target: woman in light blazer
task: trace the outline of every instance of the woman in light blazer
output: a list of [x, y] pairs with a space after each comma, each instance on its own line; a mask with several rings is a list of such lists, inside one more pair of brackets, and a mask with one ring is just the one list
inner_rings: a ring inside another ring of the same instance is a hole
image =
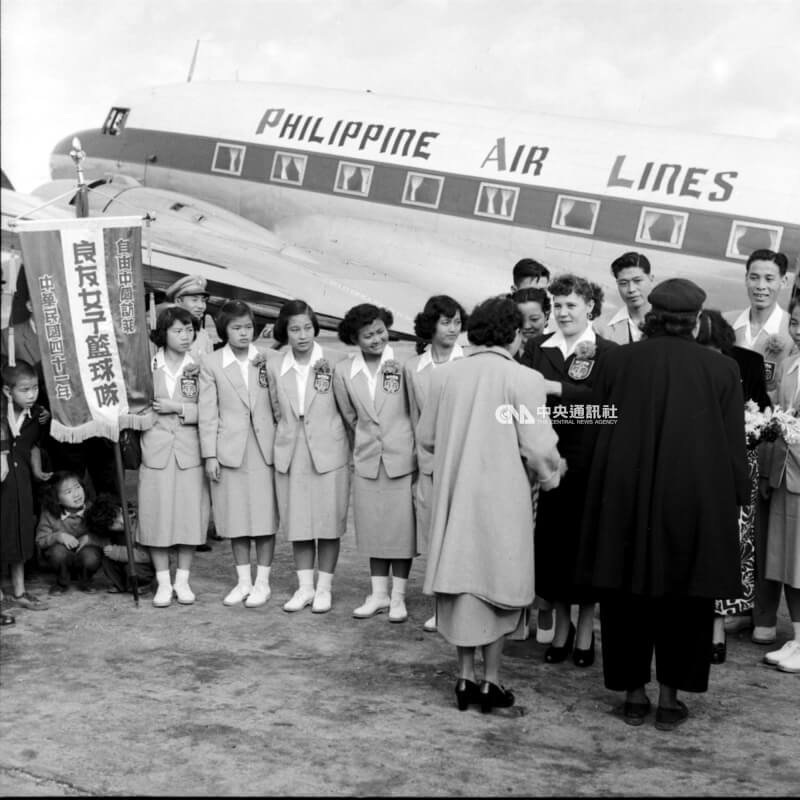
[[[467, 321], [466, 311], [457, 301], [446, 295], [437, 295], [428, 299], [422, 312], [416, 315], [414, 322], [415, 333], [418, 339], [416, 347], [418, 355], [408, 360], [404, 366], [410, 413], [415, 433], [427, 396], [432, 375], [438, 367], [464, 356], [464, 352], [457, 341]], [[432, 493], [432, 462], [426, 461], [425, 455], [417, 445], [418, 476], [415, 488], [415, 506], [417, 533], [417, 547], [420, 553], [427, 552], [430, 521], [430, 504]], [[425, 631], [433, 632], [437, 630], [435, 614], [422, 625]]]
[[[415, 523], [412, 494], [412, 481], [416, 466], [413, 434], [402, 368], [388, 343], [388, 330], [394, 320], [391, 311], [369, 304], [361, 304], [348, 310], [338, 329], [339, 337], [344, 343], [358, 346], [358, 352], [337, 364], [334, 373], [334, 390], [341, 413], [353, 437], [354, 487], [354, 522], [358, 552], [369, 557], [372, 589], [364, 604], [353, 611], [355, 618], [367, 618], [388, 609], [390, 622], [405, 622], [408, 617], [405, 604], [406, 587], [413, 557], [417, 554]], [[393, 577], [391, 599], [388, 590], [390, 567]]]
[[[250, 307], [242, 301], [232, 300], [224, 304], [216, 321], [218, 333], [224, 344], [222, 348], [204, 357], [200, 374], [199, 423], [201, 453], [210, 482], [217, 532], [221, 537], [230, 539], [238, 577], [237, 585], [222, 601], [230, 606], [243, 602], [249, 608], [263, 606], [270, 597], [269, 577], [278, 522], [272, 465], [275, 430], [275, 423], [269, 398], [266, 357], [253, 346], [254, 320]], [[256, 581], [252, 581], [250, 562], [250, 541], [255, 544], [257, 567]]]
[[[293, 300], [283, 304], [273, 330], [273, 339], [289, 348], [268, 362], [268, 380], [273, 413], [277, 421], [274, 450], [275, 484], [282, 532], [292, 544], [299, 588], [283, 607], [286, 612], [298, 611], [310, 605], [313, 613], [325, 613], [332, 608], [331, 586], [340, 548], [340, 538], [345, 533], [350, 484], [350, 448], [345, 427], [334, 397], [332, 365], [343, 356], [324, 351], [315, 340], [319, 332], [319, 323], [312, 309], [303, 300]], [[318, 564], [316, 591], [314, 584], [315, 556]]]
[[[189, 353], [195, 336], [191, 314], [183, 308], [171, 306], [161, 310], [150, 338], [158, 349], [152, 360], [155, 420], [152, 428], [143, 432], [141, 438], [142, 462], [139, 471], [138, 496], [138, 542], [150, 548], [158, 586], [152, 602], [157, 607], [170, 606], [174, 590], [180, 604], [192, 604], [196, 599], [188, 583], [194, 549], [205, 541], [210, 511], [209, 495], [200, 452], [198, 432], [198, 384], [199, 366]], [[177, 566], [174, 587], [170, 580], [169, 549], [177, 547]]]

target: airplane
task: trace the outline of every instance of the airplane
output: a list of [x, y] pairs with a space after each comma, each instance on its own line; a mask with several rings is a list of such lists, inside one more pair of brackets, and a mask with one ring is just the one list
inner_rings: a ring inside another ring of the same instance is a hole
[[[744, 264], [753, 249], [764, 247], [785, 252], [796, 274], [800, 261], [800, 147], [790, 142], [700, 134], [678, 130], [417, 100], [360, 92], [272, 84], [222, 81], [181, 83], [132, 91], [114, 103], [101, 126], [70, 134], [56, 144], [49, 162], [55, 181], [73, 178], [72, 139], [77, 136], [87, 154], [82, 170], [98, 191], [124, 186], [115, 196], [140, 208], [158, 207], [157, 216], [180, 202], [219, 221], [198, 246], [198, 255], [218, 237], [247, 251], [254, 225], [265, 232], [279, 264], [255, 256], [245, 274], [307, 300], [334, 319], [357, 302], [373, 301], [395, 312], [395, 332], [413, 333], [413, 318], [431, 294], [448, 293], [467, 306], [508, 290], [515, 261], [531, 256], [555, 272], [571, 270], [602, 285], [609, 306], [619, 302], [609, 264], [624, 251], [635, 250], [648, 256], [657, 280], [677, 276], [693, 279], [709, 292], [709, 306], [728, 309], [745, 306]], [[331, 289], [328, 297], [309, 297], [321, 283]], [[42, 187], [33, 193], [44, 197], [55, 190]], [[144, 192], [139, 206], [133, 195]]]

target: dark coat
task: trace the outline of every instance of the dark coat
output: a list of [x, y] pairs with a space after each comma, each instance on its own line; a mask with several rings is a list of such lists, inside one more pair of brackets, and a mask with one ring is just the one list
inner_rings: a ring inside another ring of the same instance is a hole
[[658, 336], [635, 344], [621, 346], [606, 356], [595, 382], [594, 402], [616, 405], [618, 422], [614, 425], [594, 426], [588, 435], [595, 438], [577, 564], [578, 581], [595, 587], [654, 597], [669, 595], [715, 598], [739, 597], [742, 593], [738, 532], [738, 506], [748, 502], [749, 486], [745, 446], [743, 398], [739, 372], [731, 359], [697, 344], [694, 340], [668, 336]]
[[729, 354], [737, 363], [739, 367], [744, 397], [745, 401], [752, 400], [756, 402], [761, 411], [772, 404], [767, 391], [763, 356], [758, 352], [742, 347], [734, 346]]

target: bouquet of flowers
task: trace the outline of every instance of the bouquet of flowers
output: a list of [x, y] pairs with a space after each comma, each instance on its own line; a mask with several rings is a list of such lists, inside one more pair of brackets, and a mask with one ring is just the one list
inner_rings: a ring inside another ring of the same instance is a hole
[[794, 444], [800, 441], [800, 418], [791, 410], [786, 410], [778, 406], [772, 409], [768, 408], [761, 412], [754, 401], [750, 400], [745, 403], [745, 430], [748, 448], [753, 448], [762, 442], [775, 441], [779, 436], [788, 444]]
[[591, 360], [595, 358], [596, 352], [596, 347], [595, 343], [583, 341], [578, 344], [575, 349], [575, 358], [579, 360]]
[[756, 447], [760, 442], [766, 440], [766, 433], [769, 426], [770, 418], [772, 410], [768, 407], [763, 413], [754, 400], [748, 400], [745, 404], [745, 410], [744, 414], [745, 422], [745, 430], [747, 447], [751, 449]]
[[800, 443], [800, 419], [792, 409], [782, 409], [779, 405], [773, 409], [769, 422], [769, 426], [773, 433], [771, 440], [777, 439], [779, 435], [789, 445]]

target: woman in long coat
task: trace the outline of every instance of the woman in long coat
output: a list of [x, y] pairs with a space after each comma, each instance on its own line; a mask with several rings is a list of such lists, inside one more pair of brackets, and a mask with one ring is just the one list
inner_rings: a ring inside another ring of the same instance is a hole
[[[423, 591], [436, 595], [438, 630], [456, 649], [460, 676], [455, 688], [458, 707], [463, 711], [471, 703], [480, 704], [483, 711], [513, 705], [514, 695], [498, 683], [504, 638], [518, 626], [523, 609], [531, 604], [534, 594], [531, 480], [539, 480], [544, 491], [556, 487], [564, 467], [556, 447], [557, 437], [547, 419], [531, 416], [546, 400], [542, 376], [517, 364], [512, 357], [521, 344], [521, 315], [513, 301], [503, 296], [485, 301], [474, 310], [469, 321], [469, 340], [477, 349], [434, 375], [418, 428], [419, 446], [432, 461], [434, 477], [429, 552]], [[479, 687], [475, 680], [475, 647], [482, 647], [485, 677]]]

